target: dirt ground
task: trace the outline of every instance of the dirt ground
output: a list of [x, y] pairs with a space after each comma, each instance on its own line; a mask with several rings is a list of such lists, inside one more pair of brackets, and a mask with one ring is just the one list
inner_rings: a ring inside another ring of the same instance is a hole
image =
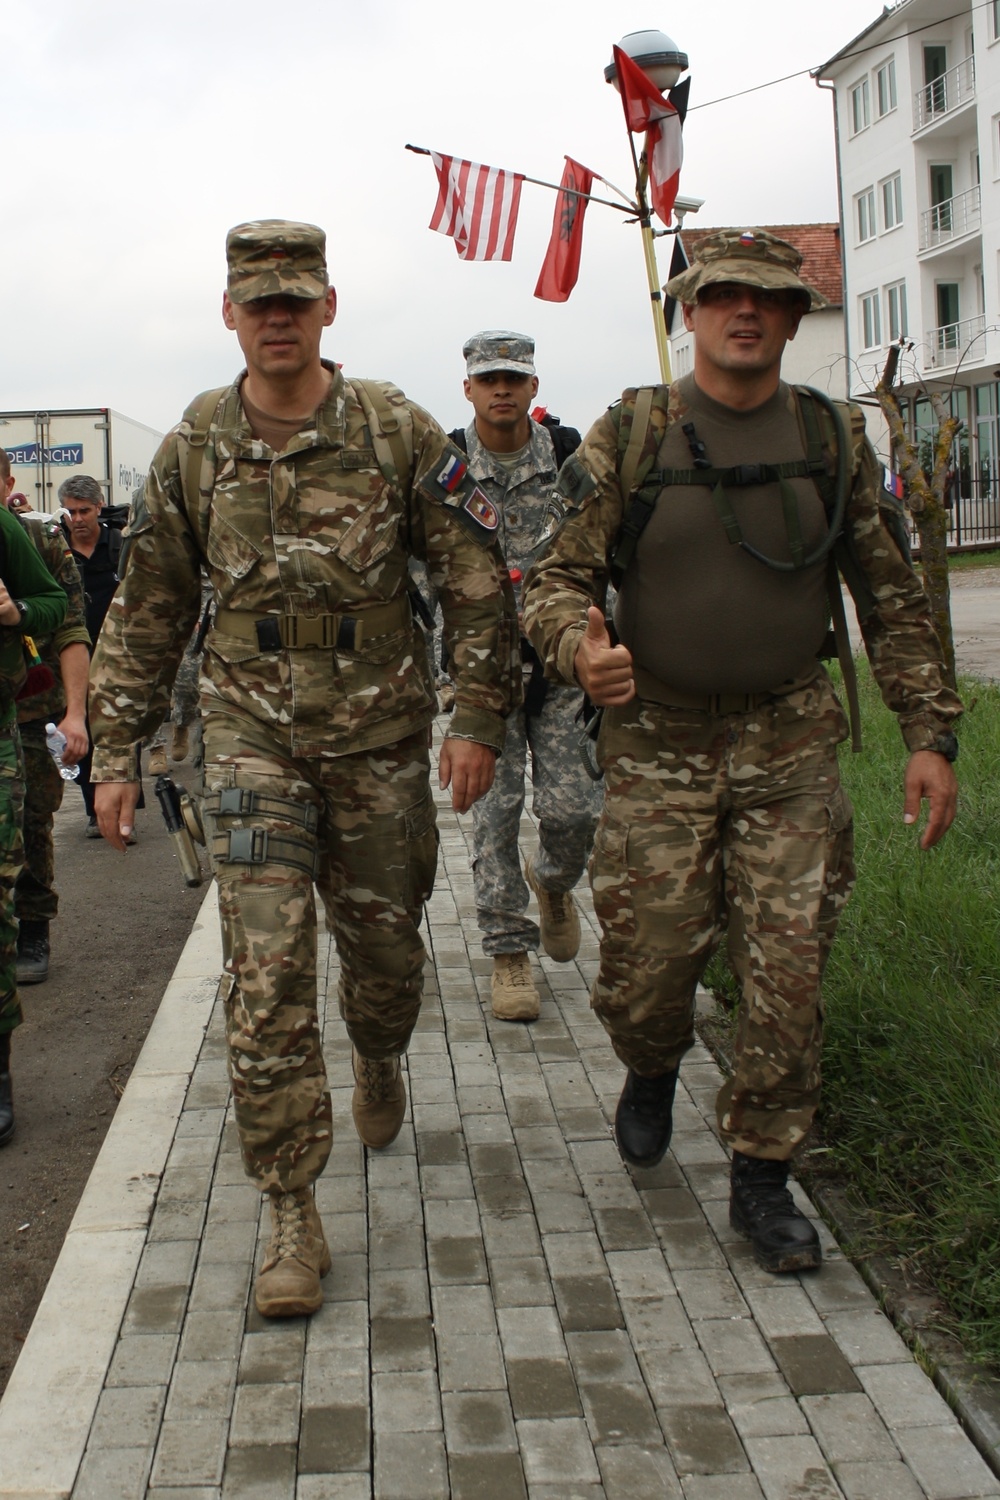
[[[0, 1153], [0, 1394], [5, 1387], [120, 1096], [205, 894], [185, 887], [155, 799], [138, 818], [139, 843], [122, 857], [102, 842], [84, 839], [85, 818], [79, 792], [70, 784], [55, 828], [60, 914], [52, 929], [53, 953], [49, 981], [22, 991], [26, 1021], [14, 1036], [11, 1059], [18, 1133]], [[953, 572], [953, 614], [959, 670], [1000, 680], [1000, 567]], [[190, 781], [189, 768], [181, 766], [178, 779]]]
[[84, 838], [86, 819], [80, 792], [69, 782], [56, 825], [56, 868], [61, 910], [51, 929], [53, 951], [48, 982], [21, 990], [25, 1022], [13, 1035], [11, 1054], [17, 1133], [0, 1154], [0, 1393], [6, 1385], [121, 1094], [206, 892], [185, 888], [161, 814], [147, 782], [148, 807], [137, 815], [138, 842], [122, 857], [103, 842]]

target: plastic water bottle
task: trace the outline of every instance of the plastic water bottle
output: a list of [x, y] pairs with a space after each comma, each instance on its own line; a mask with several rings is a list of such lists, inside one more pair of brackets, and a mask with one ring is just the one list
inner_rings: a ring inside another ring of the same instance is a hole
[[59, 770], [62, 779], [68, 781], [77, 779], [79, 775], [79, 765], [65, 766], [62, 759], [67, 743], [66, 738], [53, 722], [46, 723], [46, 744]]

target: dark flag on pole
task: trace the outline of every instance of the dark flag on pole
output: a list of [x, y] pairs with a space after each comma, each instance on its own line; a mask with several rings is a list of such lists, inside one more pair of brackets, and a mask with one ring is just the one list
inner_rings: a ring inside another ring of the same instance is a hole
[[[566, 155], [566, 162], [555, 207], [550, 241], [534, 293], [537, 298], [557, 302], [566, 301], [577, 281], [580, 263], [584, 222], [587, 199], [575, 195], [579, 193], [590, 194], [595, 174]], [[567, 192], [563, 189], [572, 189], [576, 192]]]

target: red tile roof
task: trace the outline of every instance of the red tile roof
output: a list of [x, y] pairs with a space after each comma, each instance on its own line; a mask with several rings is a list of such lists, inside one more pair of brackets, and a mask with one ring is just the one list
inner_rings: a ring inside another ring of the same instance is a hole
[[[803, 279], [813, 286], [835, 307], [843, 306], [843, 284], [840, 231], [837, 223], [770, 225], [757, 226], [794, 245], [804, 257], [801, 272]], [[679, 236], [689, 263], [693, 260], [697, 246], [702, 240], [725, 226], [714, 228], [684, 229]], [[735, 226], [737, 232], [747, 226]]]

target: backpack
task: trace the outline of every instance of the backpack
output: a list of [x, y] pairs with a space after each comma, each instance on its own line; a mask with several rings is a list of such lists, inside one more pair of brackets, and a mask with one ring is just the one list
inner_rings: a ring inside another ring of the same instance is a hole
[[[557, 471], [561, 468], [566, 459], [578, 449], [582, 441], [581, 435], [577, 429], [561, 424], [556, 417], [546, 413], [537, 424], [546, 427], [552, 440]], [[458, 427], [447, 434], [450, 439], [467, 456], [466, 429]]]
[[[409, 406], [395, 407], [389, 403], [379, 382], [352, 378], [348, 383], [357, 395], [365, 416], [377, 462], [387, 483], [408, 485], [413, 473], [413, 423]], [[191, 426], [190, 434], [179, 442], [188, 449], [180, 471], [182, 491], [189, 507], [203, 490], [209, 494], [214, 487], [215, 472], [207, 469], [206, 453], [209, 434], [230, 386], [202, 393], [185, 411], [183, 420]]]
[[[756, 464], [720, 469], [711, 466], [691, 424], [683, 426], [693, 458], [692, 470], [658, 470], [653, 466], [670, 422], [668, 409], [669, 387], [663, 385], [626, 391], [617, 408], [619, 481], [627, 504], [609, 565], [613, 583], [619, 587], [662, 490], [672, 484], [703, 484], [712, 489], [714, 502], [731, 544], [742, 546], [761, 563], [789, 572], [827, 559], [827, 587], [834, 642], [822, 653], [839, 657], [848, 705], [853, 750], [861, 749], [860, 709], [856, 676], [840, 583], [844, 577], [862, 621], [868, 617], [877, 603], [844, 522], [850, 485], [849, 464], [850, 446], [840, 409], [825, 393], [808, 386], [792, 386], [805, 447], [805, 458], [776, 465]], [[724, 489], [777, 481], [781, 487], [792, 561], [784, 564], [765, 557], [744, 541]], [[795, 477], [811, 477], [823, 503], [829, 526], [827, 538], [810, 556], [805, 556], [793, 495], [786, 481]], [[900, 517], [892, 532], [904, 555], [908, 555], [908, 540]], [[835, 474], [831, 474], [824, 457], [825, 448], [835, 457]]]

